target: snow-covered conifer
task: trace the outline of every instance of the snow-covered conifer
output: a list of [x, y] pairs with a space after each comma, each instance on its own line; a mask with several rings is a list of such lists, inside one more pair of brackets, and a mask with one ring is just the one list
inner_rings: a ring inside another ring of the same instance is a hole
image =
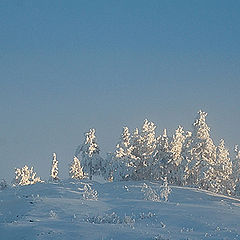
[[210, 179], [208, 179], [206, 174], [211, 166], [215, 165], [216, 159], [216, 148], [210, 136], [210, 129], [206, 123], [206, 119], [207, 113], [200, 110], [196, 119], [193, 125], [193, 132], [190, 139], [190, 143], [188, 145], [188, 149], [186, 149], [186, 154], [185, 156], [187, 163], [185, 170], [185, 176], [187, 185], [194, 185], [204, 189], [208, 189], [209, 187]]
[[219, 146], [217, 148], [217, 159], [215, 169], [217, 166], [217, 173], [218, 179], [220, 183], [220, 187], [216, 190], [221, 193], [231, 195], [234, 191], [234, 182], [231, 178], [232, 174], [232, 162], [229, 156], [229, 151], [226, 149], [225, 144], [223, 139], [221, 139], [220, 142]]
[[155, 190], [150, 187], [152, 186], [150, 186], [145, 183], [144, 183], [141, 189], [141, 190], [144, 194], [144, 198], [145, 200], [156, 201], [156, 202], [160, 201], [160, 197], [159, 196]]
[[126, 180], [129, 178], [128, 173], [128, 165], [129, 159], [125, 156], [123, 155], [120, 157], [113, 153], [111, 155], [110, 152], [107, 156], [106, 161], [107, 162], [106, 171], [107, 174], [106, 179], [110, 180], [111, 178], [113, 181], [117, 181]]
[[149, 121], [146, 118], [142, 127], [141, 134], [141, 155], [145, 157], [146, 159], [150, 158], [148, 157], [153, 155], [152, 154], [156, 147], [156, 142], [155, 131], [156, 127], [154, 123]]
[[56, 153], [53, 153], [52, 165], [50, 174], [51, 180], [55, 180], [53, 181], [59, 180], [58, 173], [58, 162]]
[[123, 127], [123, 130], [121, 135], [114, 154], [108, 154], [106, 162], [107, 162], [106, 166], [107, 172], [109, 172], [110, 173], [108, 179], [111, 178], [115, 181], [126, 180], [131, 179], [133, 174], [135, 158], [132, 154], [133, 148], [134, 147], [130, 144], [131, 139], [128, 127]]
[[154, 123], [149, 121], [146, 119], [143, 124], [143, 125], [139, 134], [138, 133], [138, 129], [134, 131], [132, 144], [133, 148], [133, 152], [132, 152], [136, 159], [135, 164], [136, 168], [135, 173], [135, 178], [139, 180], [142, 179], [151, 179], [152, 177], [151, 171], [152, 159], [153, 152], [155, 151], [156, 145], [155, 129], [156, 127]]
[[141, 155], [140, 151], [141, 147], [141, 140], [138, 128], [135, 128], [134, 132], [133, 132], [131, 140], [131, 144], [133, 148], [132, 150], [132, 154], [136, 160], [139, 159], [140, 159]]
[[13, 180], [15, 186], [18, 185], [27, 185], [34, 184], [38, 182], [44, 182], [39, 178], [41, 177], [36, 177], [36, 173], [34, 172], [33, 167], [29, 168], [26, 164], [23, 168], [16, 168], [15, 171], [15, 177], [14, 182]]
[[100, 157], [99, 152], [100, 154], [100, 150], [96, 141], [95, 130], [96, 129], [90, 129], [89, 132], [85, 133], [85, 139], [84, 143], [77, 148], [76, 152], [76, 156], [80, 159], [80, 153], [82, 157], [82, 164], [84, 173], [88, 174], [88, 175], [91, 181], [93, 175], [98, 174], [106, 175], [105, 174], [105, 165], [104, 160]]
[[183, 127], [179, 126], [177, 128], [170, 144], [170, 150], [172, 153], [172, 157], [174, 162], [177, 166], [180, 165], [180, 164], [182, 160], [182, 152], [183, 144], [186, 138], [186, 136], [184, 134]]
[[190, 148], [192, 141], [192, 132], [188, 131], [186, 131], [184, 135], [185, 135], [185, 140], [182, 149], [182, 160], [180, 165], [180, 169], [183, 169], [179, 172], [180, 184], [178, 185], [183, 185], [181, 186], [187, 185], [188, 171], [188, 165], [190, 161], [189, 157], [190, 155]]
[[161, 199], [164, 199], [164, 201], [168, 201], [168, 197], [171, 192], [171, 189], [168, 185], [167, 179], [165, 176], [163, 186], [160, 193]]
[[75, 156], [74, 155], [73, 161], [70, 166], [69, 175], [72, 179], [82, 179], [86, 177], [85, 175], [84, 177], [83, 168], [82, 166], [81, 168], [80, 160]]
[[163, 132], [163, 134], [157, 138], [157, 141], [156, 148], [153, 155], [153, 163], [151, 168], [152, 170], [151, 171], [155, 180], [159, 180], [163, 178], [168, 176], [168, 168], [169, 164], [172, 160], [172, 152], [170, 151], [169, 140], [166, 129], [164, 129]]
[[89, 184], [85, 184], [83, 190], [84, 190], [83, 194], [83, 198], [86, 200], [93, 200], [97, 201], [98, 199], [98, 192], [96, 190], [92, 189], [90, 185]]
[[170, 183], [174, 184], [181, 185], [182, 178], [184, 170], [182, 163], [181, 165], [183, 158], [182, 153], [184, 144], [186, 137], [185, 133], [184, 135], [183, 127], [180, 126], [176, 129], [175, 134], [174, 134], [170, 143], [170, 146], [171, 158], [168, 165], [168, 178]]
[[128, 127], [123, 127], [123, 132], [122, 132], [120, 140], [116, 147], [116, 157], [121, 158], [127, 156], [129, 156], [130, 155], [132, 151], [132, 147], [130, 145], [130, 135]]
[[240, 195], [240, 151], [237, 144], [234, 148], [234, 151], [235, 155], [233, 161], [233, 170], [232, 179], [234, 180], [235, 188], [235, 195]]

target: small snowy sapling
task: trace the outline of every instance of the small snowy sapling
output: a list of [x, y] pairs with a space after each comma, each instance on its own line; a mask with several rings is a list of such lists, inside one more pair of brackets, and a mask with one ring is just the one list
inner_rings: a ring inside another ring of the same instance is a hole
[[58, 173], [58, 162], [56, 153], [53, 153], [52, 165], [50, 174], [51, 180], [55, 181], [59, 180]]
[[163, 186], [160, 193], [161, 199], [164, 199], [164, 201], [168, 201], [168, 197], [171, 192], [171, 189], [168, 185], [167, 179], [165, 176]]
[[36, 173], [34, 171], [33, 167], [29, 168], [26, 164], [23, 168], [16, 168], [15, 171], [15, 177], [13, 181], [14, 182], [13, 184], [14, 186], [21, 185], [21, 186], [26, 185], [34, 184], [38, 182], [44, 182], [39, 178], [41, 177], [36, 177]]

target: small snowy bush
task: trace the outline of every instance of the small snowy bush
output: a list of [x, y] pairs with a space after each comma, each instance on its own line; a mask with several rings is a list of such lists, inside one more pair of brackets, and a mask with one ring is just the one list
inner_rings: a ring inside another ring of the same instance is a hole
[[134, 228], [135, 220], [134, 216], [130, 216], [126, 215], [123, 217], [121, 217], [114, 212], [110, 213], [111, 214], [106, 213], [102, 216], [98, 216], [90, 217], [87, 218], [86, 221], [87, 222], [95, 224], [125, 224], [132, 228]]
[[147, 200], [154, 201], [158, 201], [156, 202], [160, 201], [160, 198], [156, 191], [146, 184], [144, 183], [141, 190], [144, 194], [144, 199]]
[[83, 172], [83, 167], [81, 167], [80, 160], [75, 156], [74, 156], [72, 164], [70, 165], [69, 176], [73, 179], [81, 179], [86, 178], [86, 177]]
[[127, 225], [132, 228], [134, 228], [135, 220], [136, 219], [132, 216], [125, 215], [124, 220], [123, 218], [123, 222]]
[[19, 185], [24, 186], [22, 185], [27, 185], [34, 184], [38, 182], [44, 182], [39, 178], [41, 177], [36, 177], [36, 173], [34, 172], [33, 167], [29, 168], [26, 164], [23, 168], [16, 168], [15, 171], [15, 179], [13, 181], [15, 186]]
[[84, 190], [83, 197], [84, 199], [89, 200], [98, 200], [98, 192], [96, 190], [92, 189], [90, 185], [89, 184], [85, 184], [83, 190]]
[[103, 216], [99, 216], [89, 217], [86, 219], [87, 222], [97, 224], [121, 224], [122, 222], [121, 218], [114, 212], [110, 213], [112, 214], [104, 214]]
[[50, 217], [53, 219], [55, 219], [57, 216], [56, 211], [55, 213], [52, 209], [49, 213]]

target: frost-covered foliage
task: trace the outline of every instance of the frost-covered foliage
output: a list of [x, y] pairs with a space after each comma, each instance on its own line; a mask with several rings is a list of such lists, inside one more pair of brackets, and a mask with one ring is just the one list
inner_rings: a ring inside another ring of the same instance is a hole
[[55, 219], [56, 219], [57, 215], [55, 211], [51, 210], [50, 210], [49, 214], [50, 218]]
[[128, 166], [129, 162], [127, 157], [116, 157], [116, 155], [114, 154], [109, 153], [107, 156], [106, 161], [108, 163], [106, 166], [106, 176], [107, 180], [112, 181], [116, 181], [127, 180], [132, 174], [130, 171], [130, 166]]
[[89, 223], [100, 224], [121, 224], [122, 222], [121, 218], [114, 212], [113, 212], [109, 214], [107, 213], [102, 216], [99, 216], [87, 217], [85, 221]]
[[157, 143], [156, 148], [154, 152], [153, 157], [152, 171], [151, 171], [153, 175], [155, 180], [161, 180], [163, 176], [167, 176], [169, 174], [168, 170], [170, 170], [169, 165], [170, 164], [171, 164], [172, 157], [172, 153], [171, 153], [169, 144], [169, 140], [166, 129], [164, 129], [163, 134], [157, 138]]
[[51, 180], [55, 181], [58, 180], [59, 180], [58, 173], [58, 162], [56, 153], [53, 153], [52, 165], [50, 174]]
[[90, 185], [89, 184], [85, 184], [83, 190], [84, 190], [83, 194], [83, 198], [87, 200], [96, 200], [94, 201], [98, 200], [98, 192], [96, 190], [92, 189]]
[[179, 126], [176, 130], [170, 142], [169, 151], [170, 149], [171, 157], [168, 166], [167, 176], [168, 180], [170, 183], [174, 183], [179, 185], [181, 184], [184, 172], [184, 167], [182, 163], [183, 159], [183, 155], [182, 154], [184, 146], [184, 143], [187, 137], [184, 131], [182, 126]]
[[7, 183], [5, 179], [1, 179], [0, 182], [0, 190], [3, 190], [7, 188]]
[[208, 174], [209, 168], [215, 163], [216, 155], [216, 147], [213, 142], [210, 136], [210, 129], [206, 123], [206, 119], [207, 113], [200, 110], [196, 119], [193, 125], [193, 133], [191, 137], [189, 146], [187, 150], [186, 155], [187, 165], [185, 170], [186, 176], [186, 181], [188, 185], [194, 185], [204, 189], [209, 189], [210, 176]]
[[149, 179], [150, 177], [151, 171], [152, 155], [156, 147], [156, 143], [155, 130], [156, 127], [154, 123], [149, 121], [146, 119], [144, 122], [140, 132], [136, 129], [133, 135], [132, 143], [133, 149], [132, 153], [135, 159], [135, 171], [133, 177], [135, 179], [140, 180], [145, 179]]
[[107, 163], [106, 168], [106, 175], [108, 179], [111, 179], [115, 181], [123, 180], [127, 180], [132, 178], [134, 169], [135, 169], [135, 157], [132, 153], [133, 149], [133, 147], [131, 144], [131, 139], [130, 135], [129, 130], [127, 127], [123, 127], [123, 130], [119, 141], [116, 147], [115, 153], [111, 154], [110, 152], [107, 156], [106, 163]]
[[123, 131], [114, 153], [108, 153], [105, 163], [105, 177], [111, 181], [128, 180], [160, 180], [167, 178], [169, 183], [182, 186], [188, 185], [215, 192], [229, 195], [240, 194], [240, 154], [238, 148], [235, 149], [235, 158], [231, 161], [229, 152], [225, 146], [224, 140], [221, 140], [219, 146], [215, 146], [210, 134], [210, 129], [206, 122], [207, 113], [200, 110], [194, 122], [192, 131], [184, 131], [180, 125], [176, 130], [173, 136], [168, 136], [165, 128], [162, 135], [156, 136], [155, 130], [156, 128], [155, 124], [147, 120], [145, 120], [141, 128], [136, 128], [131, 135], [128, 127], [124, 127]]
[[238, 147], [238, 145], [236, 145], [234, 149], [235, 157], [234, 155], [233, 164], [233, 169], [232, 178], [234, 182], [235, 188], [235, 193], [236, 195], [240, 195], [240, 151]]
[[217, 179], [218, 184], [217, 184], [213, 190], [213, 191], [229, 195], [232, 195], [234, 191], [234, 182], [232, 178], [231, 180], [232, 172], [232, 162], [229, 156], [229, 151], [226, 149], [225, 144], [223, 139], [221, 139], [220, 142], [219, 146], [217, 147], [216, 158], [217, 156], [216, 163], [213, 167], [211, 168], [216, 169], [216, 173], [214, 177], [212, 178]]
[[83, 167], [81, 167], [80, 160], [75, 156], [74, 155], [73, 161], [70, 166], [69, 174], [70, 178], [75, 179], [80, 179], [78, 180], [85, 178], [86, 178], [86, 177], [83, 172]]
[[[215, 192], [229, 195], [240, 194], [240, 154], [238, 148], [235, 149], [235, 158], [231, 161], [229, 152], [225, 146], [224, 140], [221, 140], [219, 145], [215, 146], [210, 134], [210, 129], [207, 124], [206, 119], [207, 113], [200, 110], [194, 122], [192, 131], [184, 131], [182, 126], [178, 127], [172, 136], [167, 134], [166, 128], [161, 135], [157, 136], [155, 132], [156, 127], [154, 123], [146, 119], [141, 127], [135, 129], [132, 134], [127, 126], [124, 127], [119, 140], [113, 153], [108, 153], [104, 160], [100, 155], [100, 150], [96, 140], [95, 129], [91, 129], [86, 133], [84, 142], [77, 148], [73, 162], [70, 168], [70, 174], [71, 178], [81, 179], [87, 175], [91, 181], [93, 177], [99, 176], [109, 181], [140, 180], [153, 180], [162, 181], [162, 179], [168, 179], [168, 183], [164, 181], [164, 199], [167, 200], [167, 194], [170, 190], [167, 184], [173, 184], [183, 186], [188, 185]], [[157, 196], [151, 188], [144, 186], [145, 190], [149, 195], [152, 190], [152, 199]], [[81, 165], [79, 160], [81, 158]]]
[[29, 168], [26, 164], [23, 168], [16, 168], [15, 171], [15, 179], [13, 181], [13, 185], [17, 186], [18, 185], [27, 185], [34, 184], [38, 182], [44, 182], [39, 178], [41, 177], [36, 177], [36, 173], [34, 171], [33, 167]]
[[144, 198], [145, 200], [156, 201], [156, 202], [160, 201], [160, 197], [155, 190], [150, 187], [152, 186], [149, 186], [145, 183], [144, 183], [141, 190], [144, 194]]
[[133, 148], [130, 144], [130, 133], [128, 127], [123, 127], [123, 132], [122, 132], [120, 140], [116, 147], [116, 154], [115, 154], [117, 158], [121, 158], [130, 156], [132, 152]]
[[117, 213], [113, 212], [111, 213], [107, 213], [102, 216], [99, 216], [87, 217], [85, 221], [89, 223], [98, 224], [123, 224], [128, 226], [132, 228], [134, 227], [135, 221], [135, 216], [130, 216], [126, 215], [123, 217], [119, 216]]
[[160, 194], [162, 200], [163, 199], [164, 201], [168, 201], [168, 197], [171, 192], [171, 189], [168, 185], [167, 179], [165, 176], [164, 181]]
[[85, 133], [85, 140], [83, 144], [78, 147], [76, 151], [75, 156], [79, 158], [81, 157], [82, 159], [83, 172], [88, 175], [90, 180], [91, 180], [93, 175], [98, 175], [100, 174], [105, 175], [106, 168], [105, 167], [104, 159], [100, 157], [99, 152], [100, 154], [100, 150], [96, 141], [95, 130], [96, 129], [90, 129], [89, 132]]

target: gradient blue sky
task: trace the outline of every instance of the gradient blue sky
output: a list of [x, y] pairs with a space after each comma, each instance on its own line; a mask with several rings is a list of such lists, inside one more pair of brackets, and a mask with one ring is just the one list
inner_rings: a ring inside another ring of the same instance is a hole
[[197, 111], [201, 109], [209, 113], [207, 120], [212, 130], [212, 135], [216, 144], [223, 137], [231, 150], [234, 144], [240, 144], [240, 5], [240, 1], [203, 0], [199, 1], [159, 1], [150, 0], [106, 1], [12, 1], [2, 0], [0, 6], [0, 178], [13, 179], [15, 167], [21, 167], [25, 164], [33, 165], [38, 174], [47, 179], [50, 169], [52, 151], [57, 152], [60, 163], [60, 177], [66, 177], [68, 172], [67, 166], [71, 161], [75, 149], [83, 140], [83, 135], [91, 126], [95, 128], [102, 155], [113, 150], [124, 124], [132, 129], [141, 125], [146, 117], [158, 126], [158, 134], [166, 127], [171, 134], [180, 123], [186, 130], [190, 130]]

